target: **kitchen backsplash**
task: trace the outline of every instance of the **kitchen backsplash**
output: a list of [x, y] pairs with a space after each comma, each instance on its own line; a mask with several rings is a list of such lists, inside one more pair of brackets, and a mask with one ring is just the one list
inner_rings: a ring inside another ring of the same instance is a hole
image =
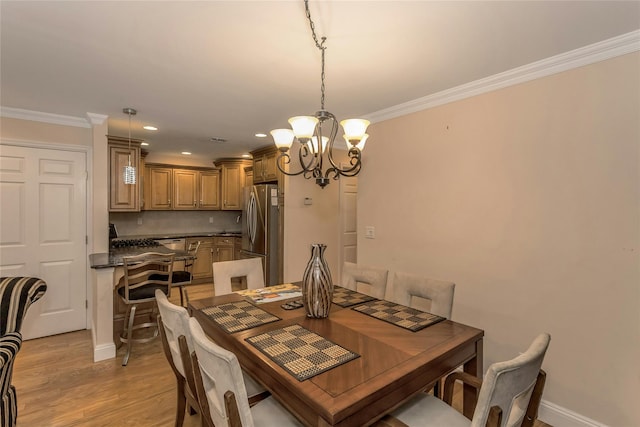
[[154, 234], [159, 232], [168, 233], [219, 232], [241, 232], [240, 211], [143, 211], [132, 213], [109, 213], [109, 221], [116, 225], [119, 237]]

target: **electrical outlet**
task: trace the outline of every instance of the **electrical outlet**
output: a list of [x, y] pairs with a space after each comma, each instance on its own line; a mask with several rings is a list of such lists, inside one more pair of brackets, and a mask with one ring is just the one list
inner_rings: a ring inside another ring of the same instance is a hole
[[365, 238], [371, 239], [375, 239], [375, 227], [373, 226], [366, 226], [365, 229]]
[[213, 216], [210, 216], [209, 219], [209, 223], [213, 223], [214, 221], [212, 220], [214, 220]]
[[137, 222], [138, 225], [142, 225], [143, 223], [143, 221], [141, 217], [138, 217]]

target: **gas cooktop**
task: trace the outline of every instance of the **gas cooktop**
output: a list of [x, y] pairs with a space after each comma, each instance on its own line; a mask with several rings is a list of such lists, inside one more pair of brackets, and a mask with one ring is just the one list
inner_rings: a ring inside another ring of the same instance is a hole
[[157, 247], [162, 245], [153, 239], [147, 238], [141, 239], [126, 239], [114, 240], [110, 243], [112, 248], [122, 248], [143, 247]]

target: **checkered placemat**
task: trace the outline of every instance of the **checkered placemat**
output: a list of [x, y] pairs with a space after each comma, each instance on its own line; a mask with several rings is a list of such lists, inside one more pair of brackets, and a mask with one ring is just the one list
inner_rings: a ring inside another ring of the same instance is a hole
[[339, 286], [335, 286], [334, 289], [333, 298], [332, 302], [342, 307], [348, 307], [377, 299], [373, 297], [365, 294], [364, 294]]
[[388, 301], [381, 300], [377, 300], [364, 303], [358, 306], [352, 308], [352, 309], [393, 324], [415, 332], [446, 319], [443, 317], [435, 315]]
[[300, 381], [305, 380], [342, 364], [361, 356], [352, 352], [298, 325], [292, 325], [245, 339], [251, 344], [276, 363]]
[[204, 308], [201, 311], [218, 324], [228, 333], [232, 333], [241, 331], [280, 320], [280, 318], [269, 313], [253, 305], [246, 301], [235, 302]]

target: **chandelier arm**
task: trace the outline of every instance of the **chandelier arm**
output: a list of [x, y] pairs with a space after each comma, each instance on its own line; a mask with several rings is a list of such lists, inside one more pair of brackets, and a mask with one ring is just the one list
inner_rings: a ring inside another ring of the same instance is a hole
[[[318, 168], [318, 156], [309, 150], [307, 143], [300, 142], [301, 147], [298, 153], [299, 155], [299, 161], [302, 168], [306, 171], [312, 171]], [[309, 157], [309, 161], [307, 162], [303, 159]]]
[[281, 165], [282, 162], [283, 166], [285, 164], [289, 164], [291, 161], [290, 156], [289, 154], [285, 152], [281, 152], [277, 159], [276, 160], [276, 165], [279, 170], [284, 174], [290, 176], [296, 176], [301, 174], [305, 172], [305, 168], [297, 172], [290, 172], [285, 170]]

